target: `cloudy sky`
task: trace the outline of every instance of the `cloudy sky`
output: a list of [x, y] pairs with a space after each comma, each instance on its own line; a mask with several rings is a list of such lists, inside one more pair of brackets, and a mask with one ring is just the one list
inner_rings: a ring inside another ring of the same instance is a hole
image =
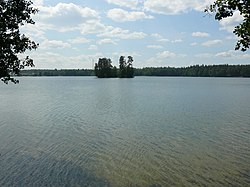
[[54, 69], [75, 68], [79, 69], [92, 68], [94, 63], [101, 57], [107, 57], [112, 59], [113, 65], [118, 66], [118, 60], [121, 55], [127, 56], [130, 55], [134, 57], [134, 67], [146, 67], [173, 66], [177, 67], [198, 64], [249, 64], [250, 60], [250, 52], [244, 52], [234, 51], [235, 44], [237, 39], [232, 32], [233, 27], [242, 20], [241, 16], [236, 11], [232, 18], [223, 20], [222, 22], [215, 21], [213, 16], [206, 16], [204, 9], [207, 5], [213, 2], [213, 0], [110, 0], [34, 0], [34, 6], [41, 10], [32, 18], [36, 21], [35, 25], [24, 26], [22, 29], [30, 38], [40, 44], [38, 50], [26, 53], [33, 58], [35, 62], [36, 68]]

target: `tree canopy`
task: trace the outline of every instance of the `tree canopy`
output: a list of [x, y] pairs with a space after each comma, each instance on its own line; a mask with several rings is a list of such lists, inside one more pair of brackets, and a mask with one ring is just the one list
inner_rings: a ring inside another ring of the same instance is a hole
[[248, 0], [217, 0], [211, 5], [205, 9], [205, 12], [215, 12], [215, 19], [217, 20], [221, 20], [225, 18], [233, 16], [233, 15], [235, 11], [239, 11], [241, 16], [243, 16], [243, 22], [236, 26], [233, 32], [239, 39], [238, 40], [235, 47], [235, 50], [239, 50], [244, 51], [248, 50], [248, 49], [250, 45], [250, 1]]
[[98, 63], [95, 64], [95, 70], [94, 68], [95, 75], [99, 78], [113, 78], [117, 77], [122, 78], [133, 78], [134, 76], [134, 69], [132, 66], [133, 61], [133, 57], [132, 56], [128, 56], [128, 60], [126, 62], [125, 56], [121, 56], [119, 60], [119, 70], [114, 66], [113, 68], [111, 59], [105, 58], [99, 58]]
[[35, 24], [30, 15], [37, 13], [39, 11], [32, 6], [33, 3], [31, 1], [23, 0], [0, 0], [0, 79], [6, 83], [10, 81], [16, 83], [19, 81], [10, 76], [19, 74], [20, 70], [28, 66], [34, 66], [33, 60], [27, 56], [22, 59], [17, 55], [23, 53], [27, 50], [32, 50], [37, 48], [38, 44], [31, 40], [26, 36], [20, 32], [20, 27], [26, 24]]
[[113, 68], [111, 59], [105, 58], [99, 58], [98, 63], [95, 64], [95, 75], [99, 78], [110, 78], [117, 77], [117, 71], [116, 67], [114, 67]]
[[121, 56], [119, 60], [119, 78], [133, 78], [134, 76], [134, 70], [132, 66], [133, 61], [133, 57], [132, 56], [128, 56], [128, 60], [126, 62], [125, 56]]

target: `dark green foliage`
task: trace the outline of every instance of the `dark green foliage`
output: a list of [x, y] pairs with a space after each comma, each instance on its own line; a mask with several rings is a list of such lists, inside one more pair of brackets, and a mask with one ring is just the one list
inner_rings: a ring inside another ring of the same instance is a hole
[[[250, 65], [229, 65], [225, 64], [227, 65], [198, 65], [186, 67], [177, 68], [171, 67], [148, 67], [140, 69], [138, 69], [134, 68], [134, 75], [137, 76], [181, 76], [204, 77], [250, 77]], [[56, 70], [22, 70], [20, 73], [21, 76], [93, 76], [95, 75], [94, 70], [86, 69], [70, 69], [58, 70], [54, 69]], [[113, 68], [114, 72], [117, 71], [115, 67]]]
[[133, 78], [134, 76], [134, 69], [132, 65], [133, 61], [133, 57], [132, 56], [128, 56], [127, 67], [127, 78]]
[[128, 56], [128, 58], [127, 63], [125, 57], [123, 56], [121, 56], [119, 60], [119, 78], [133, 78], [134, 76], [134, 69], [132, 65], [133, 61], [133, 57], [132, 56]]
[[112, 66], [111, 63], [112, 63], [111, 59], [103, 58], [99, 58], [98, 64], [97, 62], [95, 65], [95, 70], [94, 68], [95, 75], [99, 78], [112, 78], [117, 77], [117, 68]]
[[95, 75], [99, 78], [114, 78], [119, 76], [119, 78], [133, 78], [134, 76], [134, 69], [132, 66], [133, 61], [133, 57], [132, 56], [128, 56], [128, 58], [127, 62], [124, 56], [121, 56], [119, 60], [119, 73], [116, 72], [118, 72], [117, 68], [112, 66], [111, 63], [113, 62], [109, 59], [105, 58], [99, 58], [98, 64], [97, 62], [95, 65], [95, 70], [94, 68]]
[[10, 81], [17, 83], [19, 82], [10, 76], [14, 75], [18, 75], [21, 69], [24, 69], [25, 66], [30, 66], [30, 67], [34, 66], [33, 61], [28, 56], [21, 60], [17, 55], [23, 53], [28, 50], [36, 49], [38, 45], [27, 37], [25, 35], [21, 34], [19, 29], [21, 25], [28, 24], [35, 24], [31, 17], [31, 14], [35, 14], [38, 10], [30, 6], [33, 4], [31, 1], [21, 0], [0, 0], [0, 79], [6, 83]]
[[135, 76], [181, 76], [202, 77], [250, 77], [250, 65], [194, 65], [196, 66], [183, 67], [179, 68], [167, 67], [159, 67], [161, 68], [150, 67], [139, 69], [135, 69]]
[[241, 49], [241, 51], [245, 51], [249, 48], [250, 44], [250, 0], [217, 0], [209, 7], [204, 10], [209, 13], [212, 12], [216, 12], [215, 17], [216, 20], [220, 20], [224, 18], [231, 17], [236, 10], [238, 10], [243, 17], [243, 22], [237, 26], [235, 28], [233, 32], [239, 39], [236, 45], [235, 50], [237, 50]]
[[64, 69], [60, 70], [54, 69], [56, 70], [43, 70], [36, 69], [34, 70], [21, 70], [19, 75], [22, 76], [94, 76], [94, 71], [89, 69]]
[[126, 73], [126, 61], [124, 56], [121, 56], [119, 60], [119, 77], [121, 78], [125, 77]]

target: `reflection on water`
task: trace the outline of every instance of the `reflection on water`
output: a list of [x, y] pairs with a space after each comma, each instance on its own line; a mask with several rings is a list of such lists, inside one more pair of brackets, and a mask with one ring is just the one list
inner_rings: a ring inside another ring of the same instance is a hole
[[8, 85], [0, 84], [0, 186], [164, 186], [247, 186], [250, 182], [250, 79], [196, 78], [149, 78], [141, 77], [133, 79], [97, 79], [93, 77], [56, 77], [46, 78], [22, 78], [20, 85]]

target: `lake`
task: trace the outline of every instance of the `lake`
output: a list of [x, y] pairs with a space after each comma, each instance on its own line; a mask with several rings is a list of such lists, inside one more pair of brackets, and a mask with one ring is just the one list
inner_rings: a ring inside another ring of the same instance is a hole
[[133, 79], [98, 79], [94, 77], [21, 77], [18, 85], [0, 83], [0, 186], [16, 186], [20, 187], [33, 186], [94, 186], [129, 187], [206, 186], [248, 186], [250, 182], [250, 79], [238, 78], [206, 78], [160, 77], [137, 77]]

